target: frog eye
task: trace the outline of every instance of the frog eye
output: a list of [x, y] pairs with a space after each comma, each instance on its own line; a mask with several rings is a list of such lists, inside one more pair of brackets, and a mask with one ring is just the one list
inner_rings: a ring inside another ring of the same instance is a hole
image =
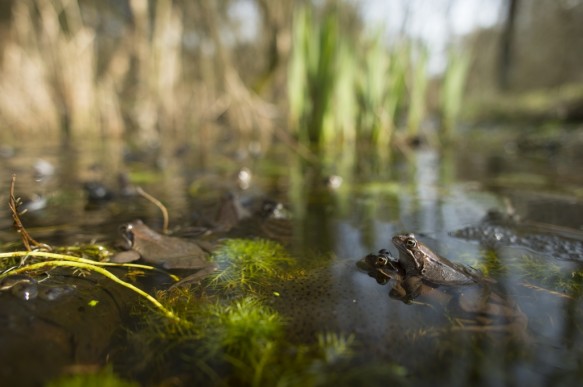
[[412, 248], [416, 247], [417, 243], [417, 242], [414, 238], [410, 238], [406, 240], [405, 243], [408, 248]]
[[388, 261], [386, 257], [379, 256], [377, 259], [376, 264], [378, 266], [384, 266], [386, 265]]
[[133, 243], [134, 236], [133, 232], [133, 228], [131, 224], [126, 224], [128, 225], [124, 225], [120, 226], [120, 232], [123, 236], [125, 238], [131, 243]]

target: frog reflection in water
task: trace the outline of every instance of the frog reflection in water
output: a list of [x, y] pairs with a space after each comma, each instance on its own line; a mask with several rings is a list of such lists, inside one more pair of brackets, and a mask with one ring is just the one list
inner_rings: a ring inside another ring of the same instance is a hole
[[380, 250], [378, 254], [370, 254], [357, 263], [358, 267], [376, 279], [379, 284], [386, 284], [392, 279], [395, 283], [389, 294], [391, 298], [395, 298], [407, 303], [420, 296], [427, 295], [428, 298], [466, 315], [478, 330], [514, 326], [523, 331], [526, 325], [526, 318], [519, 308], [490, 289], [496, 281], [483, 277], [478, 270], [453, 262], [435, 253], [415, 238], [414, 234], [401, 234], [393, 237], [392, 241], [399, 251], [399, 258], [395, 259], [387, 250]]
[[121, 263], [132, 262], [141, 258], [147, 263], [167, 269], [180, 269], [197, 270], [197, 272], [181, 280], [180, 285], [197, 281], [216, 270], [216, 265], [206, 260], [212, 247], [200, 241], [195, 242], [176, 237], [163, 235], [151, 229], [140, 220], [136, 220], [121, 227], [120, 230], [124, 239], [126, 251], [119, 253], [112, 258], [112, 262]]

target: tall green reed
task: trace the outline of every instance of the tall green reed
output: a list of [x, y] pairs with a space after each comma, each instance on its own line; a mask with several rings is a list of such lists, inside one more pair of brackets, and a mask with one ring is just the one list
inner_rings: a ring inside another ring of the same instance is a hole
[[338, 44], [338, 20], [332, 15], [326, 16], [321, 24], [316, 23], [311, 10], [306, 7], [301, 7], [295, 15], [293, 29], [294, 44], [288, 81], [288, 96], [290, 104], [290, 118], [292, 123], [296, 128], [299, 138], [305, 142], [318, 145], [322, 139], [330, 140], [332, 132], [330, 115], [337, 70]]
[[419, 135], [419, 129], [427, 114], [427, 105], [426, 101], [429, 78], [427, 71], [428, 51], [424, 46], [409, 42], [388, 46], [381, 29], [371, 36], [364, 33], [357, 36], [345, 36], [339, 28], [339, 16], [333, 12], [326, 14], [322, 20], [318, 20], [311, 9], [300, 7], [295, 15], [293, 27], [293, 46], [289, 70], [288, 89], [290, 124], [300, 141], [315, 146], [338, 144], [353, 146], [357, 143], [363, 143], [386, 149], [391, 143], [403, 112], [406, 118], [406, 136], [415, 137]]
[[410, 71], [407, 77], [409, 94], [407, 122], [407, 130], [409, 137], [418, 137], [420, 128], [426, 114], [427, 104], [426, 96], [429, 77], [427, 72], [428, 52], [426, 48], [422, 45], [415, 45], [411, 50], [409, 57], [410, 60], [409, 65]]
[[466, 51], [456, 50], [451, 48], [448, 53], [448, 61], [441, 87], [440, 104], [441, 128], [441, 134], [444, 139], [449, 139], [454, 135], [455, 125], [461, 111], [465, 85], [467, 77], [471, 55]]
[[380, 31], [365, 44], [364, 61], [360, 67], [364, 69], [360, 74], [360, 82], [356, 85], [359, 104], [358, 108], [359, 118], [358, 124], [361, 139], [365, 139], [371, 143], [383, 148], [389, 145], [396, 125], [398, 108], [403, 102], [405, 95], [405, 86], [406, 52], [399, 46], [390, 49], [386, 45], [384, 37]]

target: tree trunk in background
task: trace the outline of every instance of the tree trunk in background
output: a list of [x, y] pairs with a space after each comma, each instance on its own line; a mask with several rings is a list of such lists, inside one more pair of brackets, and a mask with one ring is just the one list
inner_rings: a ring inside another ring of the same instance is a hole
[[515, 24], [519, 0], [508, 0], [508, 11], [503, 31], [501, 35], [500, 46], [500, 51], [498, 71], [498, 85], [500, 90], [505, 91], [509, 89], [510, 83], [510, 76], [512, 65], [513, 38], [515, 29]]
[[254, 89], [260, 94], [265, 94], [265, 91], [269, 91], [269, 100], [278, 101], [285, 99], [285, 91], [287, 78], [286, 65], [290, 55], [291, 47], [291, 35], [292, 21], [295, 7], [301, 2], [289, 0], [281, 0], [276, 2], [268, 0], [258, 0], [257, 5], [260, 12], [262, 24], [262, 29], [261, 33], [267, 41], [266, 44], [266, 54], [268, 58], [265, 68], [260, 77], [254, 84]]

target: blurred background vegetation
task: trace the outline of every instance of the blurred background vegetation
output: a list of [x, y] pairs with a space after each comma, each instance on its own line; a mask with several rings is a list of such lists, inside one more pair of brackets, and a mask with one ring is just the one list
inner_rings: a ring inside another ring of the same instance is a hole
[[[300, 140], [307, 145], [368, 143], [381, 147], [427, 139], [435, 142], [453, 137], [460, 123], [574, 121], [583, 121], [583, 1], [577, 0], [495, 0], [497, 19], [487, 25], [476, 24], [461, 35], [452, 28], [455, 13], [463, 2], [454, 0], [431, 2], [397, 0], [388, 2], [403, 15], [398, 25], [392, 25], [378, 12], [374, 21], [368, 15], [378, 1], [158, 0], [4, 0], [0, 6], [0, 137], [12, 140], [28, 135], [67, 139], [106, 136], [156, 144], [164, 136], [204, 143], [226, 139], [238, 143]], [[440, 23], [446, 27], [441, 51], [436, 51], [428, 41], [408, 26], [421, 23]], [[428, 5], [440, 11], [422, 19]], [[472, 12], [480, 14], [480, 1]]]

